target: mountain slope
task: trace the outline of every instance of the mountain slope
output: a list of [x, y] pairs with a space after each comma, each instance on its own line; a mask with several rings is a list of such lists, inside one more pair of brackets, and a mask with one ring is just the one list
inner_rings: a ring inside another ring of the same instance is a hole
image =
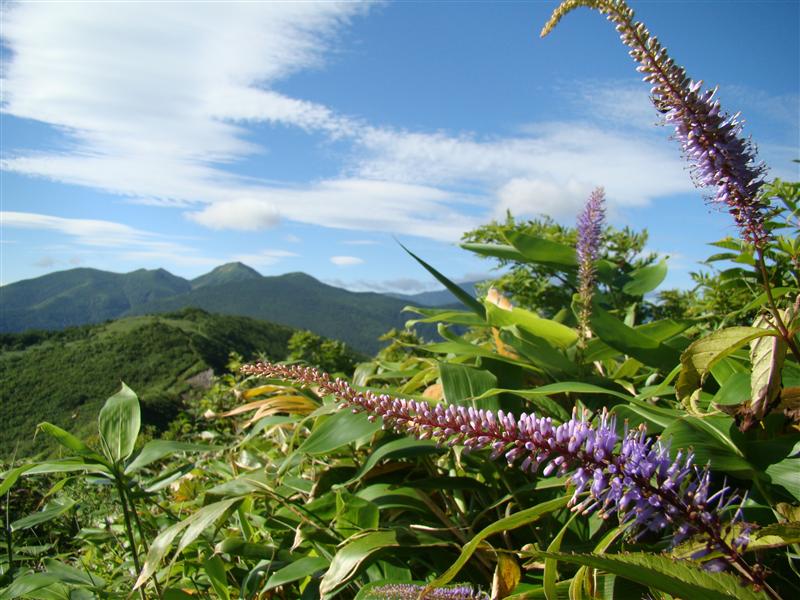
[[324, 336], [341, 340], [357, 350], [371, 354], [381, 346], [378, 337], [393, 327], [402, 327], [408, 316], [401, 313], [406, 301], [374, 293], [356, 293], [324, 284], [304, 273], [291, 273], [285, 275], [240, 281], [222, 286], [204, 286], [174, 297], [161, 299], [134, 307], [126, 313], [130, 315], [170, 312], [190, 305], [214, 313], [241, 315], [309, 330]]
[[262, 275], [250, 267], [240, 262], [235, 262], [222, 265], [214, 269], [208, 273], [191, 280], [191, 286], [193, 290], [201, 287], [217, 285], [224, 285], [240, 281], [255, 279], [260, 279]]
[[40, 451], [33, 438], [36, 425], [46, 419], [73, 432], [92, 432], [98, 410], [106, 398], [118, 391], [121, 379], [138, 393], [142, 402], [144, 421], [150, 425], [165, 426], [180, 407], [181, 396], [190, 389], [188, 379], [206, 370], [224, 371], [230, 352], [235, 351], [249, 359], [262, 352], [274, 360], [285, 359], [292, 330], [282, 326], [241, 317], [212, 315], [192, 308], [178, 313], [128, 318], [100, 325], [93, 325], [45, 334], [0, 334], [3, 351], [0, 355], [0, 457], [10, 455], [18, 443], [20, 455]]
[[117, 317], [132, 307], [155, 300], [191, 291], [191, 286], [189, 282], [162, 269], [150, 270], [141, 269], [125, 274], [114, 273], [86, 268], [80, 268], [48, 274], [44, 276], [7, 285], [0, 288], [0, 331], [6, 332], [21, 331], [28, 329], [54, 329], [100, 322]]

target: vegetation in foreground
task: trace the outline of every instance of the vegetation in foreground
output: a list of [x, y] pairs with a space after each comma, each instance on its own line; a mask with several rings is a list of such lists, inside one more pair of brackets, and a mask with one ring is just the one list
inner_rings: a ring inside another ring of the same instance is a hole
[[800, 591], [800, 460], [799, 239], [800, 184], [768, 183], [737, 123], [675, 65], [621, 0], [567, 0], [557, 9], [546, 31], [578, 5], [596, 8], [614, 22], [653, 89], [653, 101], [674, 129], [698, 180], [729, 210], [742, 236], [714, 243], [725, 251], [708, 259], [724, 268], [700, 279], [698, 291], [647, 301], [665, 276], [666, 265], [619, 252], [616, 233], [603, 227], [603, 192], [594, 191], [574, 231], [555, 232], [549, 222], [493, 224], [471, 235], [466, 248], [512, 267], [502, 284], [517, 306], [491, 288], [481, 301], [471, 297], [421, 259], [416, 259], [461, 299], [464, 309], [419, 309], [418, 322], [438, 323], [442, 341], [423, 343], [411, 332], [392, 332], [391, 343], [371, 361], [356, 366], [351, 384], [310, 367], [260, 362], [220, 378], [190, 411], [176, 439], [145, 440], [140, 436], [141, 408], [136, 395], [126, 385], [99, 410], [97, 443], [87, 443], [49, 422], [39, 426], [64, 448], [62, 458], [11, 465], [0, 486], [7, 504], [1, 597], [58, 598], [129, 597], [132, 592], [143, 598], [525, 598], [790, 599]]

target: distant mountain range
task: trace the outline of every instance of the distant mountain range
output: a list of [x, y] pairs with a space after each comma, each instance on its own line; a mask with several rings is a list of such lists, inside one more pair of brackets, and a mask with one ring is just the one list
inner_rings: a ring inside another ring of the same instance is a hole
[[[171, 312], [188, 307], [200, 308], [212, 313], [244, 316], [309, 330], [326, 337], [342, 340], [358, 351], [373, 353], [380, 347], [378, 337], [392, 327], [401, 327], [410, 316], [402, 314], [402, 308], [409, 304], [432, 306], [452, 304], [455, 299], [447, 290], [395, 297], [369, 292], [352, 292], [325, 284], [304, 273], [295, 273], [266, 277], [242, 263], [228, 263], [191, 281], [174, 275], [163, 269], [149, 270], [141, 269], [124, 274], [81, 268], [58, 272], [0, 287], [0, 332], [19, 332], [31, 329], [55, 330], [130, 316]], [[470, 292], [474, 284], [464, 284]]]

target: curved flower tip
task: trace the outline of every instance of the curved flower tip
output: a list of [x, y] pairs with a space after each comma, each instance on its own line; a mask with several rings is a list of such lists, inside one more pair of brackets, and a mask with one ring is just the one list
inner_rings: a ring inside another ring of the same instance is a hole
[[489, 596], [484, 592], [474, 589], [468, 585], [460, 585], [451, 587], [435, 588], [426, 592], [422, 595], [426, 588], [422, 585], [398, 583], [376, 587], [371, 590], [371, 596], [385, 600], [489, 600]]
[[742, 137], [742, 123], [738, 114], [730, 115], [723, 112], [718, 101], [714, 99], [717, 90], [702, 91], [702, 81], [691, 81], [683, 68], [676, 64], [656, 37], [652, 36], [643, 23], [634, 20], [634, 11], [622, 0], [566, 0], [557, 7], [542, 32], [544, 36], [568, 13], [580, 6], [596, 9], [614, 23], [623, 43], [630, 48], [630, 55], [639, 65], [637, 69], [651, 86], [651, 99], [657, 110], [663, 114], [666, 123], [674, 127], [675, 138], [680, 142], [684, 156], [691, 165], [695, 186], [713, 188], [712, 201], [727, 206], [739, 229], [744, 240], [762, 248], [770, 236], [765, 226], [767, 218], [767, 208], [760, 196], [767, 167], [756, 159], [756, 148], [749, 138]]

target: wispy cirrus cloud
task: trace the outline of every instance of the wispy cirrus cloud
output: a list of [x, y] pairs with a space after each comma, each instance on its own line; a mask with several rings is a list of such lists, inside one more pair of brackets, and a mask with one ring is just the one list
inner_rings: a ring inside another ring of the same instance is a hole
[[[467, 131], [410, 131], [365, 121], [314, 101], [289, 96], [278, 89], [289, 74], [321, 67], [336, 51], [340, 33], [369, 10], [369, 3], [197, 3], [189, 10], [180, 3], [97, 3], [89, 10], [81, 3], [20, 3], [3, 5], [4, 42], [11, 52], [4, 74], [3, 112], [11, 116], [49, 124], [64, 133], [61, 148], [33, 152], [7, 151], [2, 166], [10, 171], [95, 188], [150, 204], [183, 208], [187, 218], [205, 228], [251, 231], [273, 227], [283, 220], [347, 230], [389, 232], [454, 242], [465, 231], [510, 210], [521, 217], [544, 213], [567, 219], [574, 215], [593, 186], [605, 185], [611, 209], [643, 204], [693, 188], [677, 152], [663, 141], [665, 133], [648, 129], [654, 119], [642, 83], [589, 81], [555, 87], [567, 101], [587, 105], [585, 121], [541, 121], [520, 126], [515, 134], [482, 137]], [[278, 136], [266, 125], [303, 131], [313, 142], [343, 142], [339, 174], [313, 180], [285, 183], [240, 176], [235, 167], [256, 155], [267, 163]], [[779, 100], [772, 112], [784, 114], [787, 102]], [[252, 133], [255, 124], [262, 125], [257, 143]]]

